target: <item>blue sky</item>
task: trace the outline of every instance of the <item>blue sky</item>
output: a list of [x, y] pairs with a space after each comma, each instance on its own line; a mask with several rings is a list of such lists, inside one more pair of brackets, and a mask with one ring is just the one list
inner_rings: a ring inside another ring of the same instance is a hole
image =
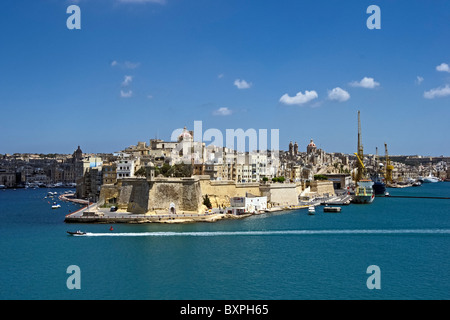
[[[327, 152], [355, 153], [357, 134], [357, 110], [361, 110], [365, 153], [375, 153], [375, 146], [384, 151], [384, 142], [388, 143], [390, 154], [450, 155], [449, 127], [450, 109], [450, 1], [444, 1], [321, 1], [282, 0], [278, 1], [222, 0], [88, 0], [66, 1], [49, 0], [31, 1], [4, 1], [0, 7], [0, 153], [28, 152], [47, 153], [72, 153], [79, 144], [84, 152], [113, 152], [154, 137], [169, 139], [173, 129], [186, 126], [192, 130], [195, 120], [203, 120], [203, 128], [234, 129], [280, 129], [280, 149], [287, 149], [290, 140], [297, 141], [302, 152], [311, 138]], [[66, 7], [75, 3], [81, 8], [81, 30], [68, 30]], [[368, 5], [377, 4], [381, 10], [381, 30], [369, 30], [366, 25]]]

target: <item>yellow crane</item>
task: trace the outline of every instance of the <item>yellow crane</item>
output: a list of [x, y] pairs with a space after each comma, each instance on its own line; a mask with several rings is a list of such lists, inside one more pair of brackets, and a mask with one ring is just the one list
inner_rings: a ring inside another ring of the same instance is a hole
[[361, 136], [361, 128], [360, 115], [360, 111], [358, 111], [358, 140], [357, 151], [359, 152], [355, 153], [355, 154], [357, 158], [357, 169], [356, 174], [355, 181], [358, 182], [363, 178], [364, 178], [366, 171], [366, 169], [363, 163], [364, 154]]
[[388, 152], [387, 144], [385, 142], [385, 177], [386, 183], [392, 183], [392, 173], [394, 168], [390, 161], [389, 157]]

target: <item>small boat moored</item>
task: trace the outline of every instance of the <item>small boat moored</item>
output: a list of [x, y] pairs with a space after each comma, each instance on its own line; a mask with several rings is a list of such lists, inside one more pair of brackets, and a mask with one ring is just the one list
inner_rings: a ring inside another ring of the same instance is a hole
[[308, 209], [308, 215], [314, 215], [315, 213], [315, 207], [313, 206], [309, 206]]
[[337, 207], [325, 206], [323, 210], [324, 210], [324, 212], [340, 213], [341, 211], [341, 207]]
[[56, 203], [57, 202], [53, 203], [52, 207], [50, 208], [55, 209], [61, 208], [61, 205]]

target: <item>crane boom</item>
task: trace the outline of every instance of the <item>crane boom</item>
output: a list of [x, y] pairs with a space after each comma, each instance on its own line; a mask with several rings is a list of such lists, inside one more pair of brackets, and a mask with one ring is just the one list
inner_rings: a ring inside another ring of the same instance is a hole
[[361, 126], [360, 115], [360, 111], [358, 111], [358, 132], [357, 153], [355, 153], [355, 154], [357, 158], [357, 171], [355, 181], [357, 182], [361, 180], [364, 176], [366, 168], [365, 167], [363, 163], [363, 159], [364, 157], [362, 141], [361, 134]]
[[394, 168], [391, 164], [390, 159], [388, 153], [388, 148], [386, 142], [385, 144], [385, 163], [386, 161], [385, 170], [385, 177], [386, 183], [392, 183], [392, 172]]

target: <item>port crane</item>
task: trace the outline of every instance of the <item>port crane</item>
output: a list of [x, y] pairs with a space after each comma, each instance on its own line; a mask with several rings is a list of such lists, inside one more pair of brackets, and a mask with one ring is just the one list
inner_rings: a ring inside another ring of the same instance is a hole
[[386, 183], [392, 183], [392, 173], [394, 168], [393, 165], [391, 165], [390, 159], [388, 153], [388, 148], [386, 142], [385, 145], [385, 177]]
[[366, 172], [366, 169], [363, 163], [364, 154], [363, 153], [363, 147], [361, 137], [361, 128], [360, 115], [360, 111], [358, 111], [358, 143], [357, 148], [358, 152], [353, 154], [355, 154], [357, 158], [357, 170], [356, 174], [355, 181], [358, 182], [363, 178]]
[[373, 180], [366, 178], [367, 170], [363, 162], [364, 157], [362, 141], [361, 136], [361, 130], [360, 111], [358, 111], [358, 138], [357, 153], [355, 153], [357, 159], [356, 164], [356, 169], [355, 180], [356, 186], [352, 200], [353, 202], [358, 203], [365, 204], [372, 203], [375, 197], [373, 190]]

